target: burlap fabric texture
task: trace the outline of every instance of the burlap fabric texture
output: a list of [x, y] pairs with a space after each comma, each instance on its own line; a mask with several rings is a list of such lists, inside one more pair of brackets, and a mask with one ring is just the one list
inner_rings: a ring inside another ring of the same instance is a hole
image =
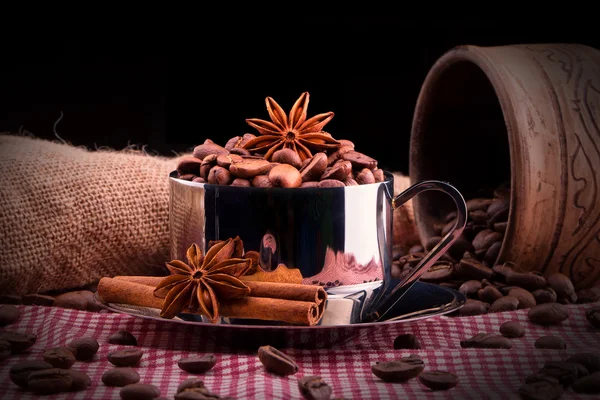
[[[1, 134], [0, 139], [0, 265], [0, 294], [22, 294], [75, 289], [94, 282], [104, 276], [153, 274], [164, 271], [164, 263], [169, 260], [168, 201], [169, 197], [168, 174], [176, 168], [177, 158], [163, 158], [135, 152], [92, 150], [30, 137]], [[412, 212], [407, 205], [396, 211], [395, 236], [397, 241], [414, 240], [414, 228], [411, 224]], [[408, 179], [396, 173], [396, 190], [408, 187]]]

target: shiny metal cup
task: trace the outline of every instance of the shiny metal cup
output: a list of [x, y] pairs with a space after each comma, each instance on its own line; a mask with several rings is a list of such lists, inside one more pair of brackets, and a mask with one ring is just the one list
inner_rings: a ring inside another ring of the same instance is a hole
[[464, 228], [466, 221], [466, 206], [463, 198], [455, 188], [443, 182], [429, 181], [416, 184], [398, 196], [393, 195], [393, 175], [386, 172], [384, 182], [364, 185], [330, 188], [265, 188], [224, 186], [186, 181], [178, 178], [175, 170], [170, 175], [170, 213], [171, 259], [186, 260], [186, 250], [195, 242], [205, 251], [209, 241], [240, 237], [246, 251], [254, 250], [260, 253], [260, 265], [265, 271], [274, 270], [280, 263], [289, 268], [299, 268], [305, 284], [323, 285], [328, 293], [328, 303], [321, 325], [346, 324], [379, 319], [385, 312], [379, 306], [390, 308], [390, 288], [385, 286], [391, 282], [393, 210], [424, 190], [438, 190], [449, 194], [457, 205], [457, 222], [454, 228], [396, 288], [405, 287], [413, 283], [448, 249]]

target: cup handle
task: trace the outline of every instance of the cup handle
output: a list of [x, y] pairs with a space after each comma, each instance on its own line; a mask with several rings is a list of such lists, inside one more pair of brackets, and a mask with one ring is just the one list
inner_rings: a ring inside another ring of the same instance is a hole
[[[454, 200], [457, 210], [457, 216], [455, 225], [443, 238], [419, 263], [416, 267], [389, 292], [382, 296], [375, 306], [367, 315], [366, 320], [373, 322], [381, 319], [399, 300], [402, 296], [452, 245], [461, 235], [466, 225], [467, 215], [467, 208], [465, 200], [459, 191], [451, 185], [441, 181], [429, 180], [420, 182], [410, 187], [399, 195], [392, 199], [392, 209], [394, 210], [418, 194], [427, 191], [432, 190], [444, 192]], [[402, 291], [401, 295], [397, 295], [399, 291]], [[382, 289], [386, 291], [387, 287]]]

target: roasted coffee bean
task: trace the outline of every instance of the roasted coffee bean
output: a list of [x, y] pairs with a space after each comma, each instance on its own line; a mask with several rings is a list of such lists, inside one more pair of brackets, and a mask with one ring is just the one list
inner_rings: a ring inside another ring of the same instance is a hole
[[569, 310], [567, 306], [556, 303], [545, 303], [534, 306], [530, 310], [529, 308], [528, 317], [530, 321], [537, 324], [548, 325], [557, 324], [569, 318]]
[[292, 375], [298, 372], [299, 367], [292, 358], [274, 347], [268, 345], [262, 346], [258, 349], [258, 358], [265, 368], [270, 372], [283, 376]]
[[400, 334], [394, 339], [393, 346], [394, 349], [420, 349], [421, 345], [418, 338], [412, 334]]
[[124, 349], [115, 351], [109, 353], [107, 357], [109, 362], [116, 366], [123, 367], [136, 365], [141, 359], [144, 353], [139, 349], [135, 348], [128, 348]]
[[216, 144], [209, 139], [207, 139], [203, 144], [195, 147], [192, 155], [197, 158], [203, 160], [206, 156], [211, 155], [216, 155], [227, 154], [230, 152], [222, 146]]
[[489, 218], [489, 214], [488, 216], [487, 211], [481, 210], [476, 210], [468, 213], [468, 217], [475, 222], [479, 222], [481, 223], [486, 222]]
[[22, 304], [27, 305], [50, 306], [54, 306], [55, 299], [53, 296], [38, 294], [27, 294], [22, 297]]
[[519, 322], [515, 321], [507, 321], [500, 326], [499, 331], [504, 337], [511, 338], [517, 338], [525, 336], [525, 330], [523, 326]]
[[180, 175], [179, 178], [180, 179], [188, 181], [191, 181], [196, 178], [196, 175], [192, 174], [182, 174], [184, 175]]
[[121, 330], [116, 333], [110, 336], [108, 342], [111, 344], [117, 344], [124, 345], [137, 346], [138, 344], [136, 337], [130, 333], [123, 330]]
[[482, 282], [478, 280], [469, 280], [465, 282], [458, 288], [458, 291], [466, 296], [473, 296], [477, 294], [478, 292], [482, 287]]
[[372, 171], [370, 169], [364, 168], [356, 175], [356, 182], [361, 185], [376, 183], [375, 178]]
[[230, 151], [230, 154], [234, 154], [242, 156], [250, 156], [250, 152], [246, 149], [242, 148], [235, 148]]
[[494, 201], [493, 199], [485, 198], [474, 198], [466, 201], [467, 211], [470, 212], [480, 210], [485, 210], [487, 213], [487, 210], [490, 204]]
[[87, 301], [87, 305], [86, 310], [89, 311], [99, 311], [103, 309], [99, 304], [95, 301], [93, 292], [89, 290], [79, 290], [81, 291], [76, 291], [80, 296], [84, 297]]
[[519, 301], [518, 309], [525, 309], [530, 308], [536, 305], [535, 297], [528, 291], [524, 289], [516, 287], [518, 288], [513, 288], [509, 290], [508, 295], [511, 296], [516, 297]]
[[155, 399], [160, 396], [160, 390], [157, 386], [150, 384], [139, 383], [135, 383], [124, 386], [119, 392], [121, 399], [126, 400], [151, 400]]
[[423, 371], [425, 366], [424, 363], [420, 357], [416, 355], [412, 355], [408, 357], [404, 357], [397, 361], [389, 361], [377, 362], [371, 366], [371, 370], [374, 375], [386, 382], [405, 382], [419, 375]]
[[11, 355], [11, 345], [8, 341], [4, 340], [0, 340], [0, 362], [10, 357]]
[[344, 183], [338, 180], [330, 179], [324, 179], [319, 182], [317, 186], [320, 188], [328, 188], [341, 187], [345, 187]]
[[343, 181], [349, 176], [352, 171], [352, 164], [348, 161], [344, 161], [340, 160], [332, 166], [325, 170], [321, 177], [321, 181], [326, 180], [336, 180]]
[[507, 276], [506, 279], [507, 284], [513, 286], [517, 286], [527, 290], [533, 291], [538, 289], [542, 289], [546, 287], [546, 279], [542, 276], [535, 273], [522, 273], [514, 272]]
[[499, 255], [502, 244], [502, 241], [497, 241], [490, 246], [486, 252], [484, 258], [483, 257], [484, 262], [488, 264], [489, 265], [493, 265], [498, 257]]
[[543, 368], [539, 369], [540, 374], [556, 378], [562, 386], [566, 386], [570, 385], [581, 376], [587, 375], [587, 370], [582, 366], [578, 364], [561, 361], [551, 361], [545, 363]]
[[600, 353], [585, 352], [583, 353], [577, 353], [571, 356], [564, 361], [568, 362], [575, 363], [583, 365], [587, 369], [589, 373], [593, 373], [599, 371], [600, 371]]
[[501, 264], [493, 266], [492, 269], [494, 274], [494, 278], [499, 279], [501, 278], [505, 283], [507, 278], [507, 277], [515, 273], [514, 269], [513, 268], [510, 264], [504, 263], [506, 264]]
[[[457, 238], [457, 239], [448, 250], [448, 254], [452, 256], [453, 258], [460, 259], [465, 252], [470, 252], [474, 250], [474, 249], [470, 241], [469, 241], [462, 235]], [[442, 232], [441, 234], [445, 236], [446, 233]], [[453, 224], [450, 229], [455, 225]]]
[[577, 291], [576, 296], [577, 294], [577, 302], [581, 304], [586, 303], [593, 303], [599, 301], [600, 301], [600, 287], [596, 287], [592, 288], [584, 289]]
[[321, 177], [327, 167], [327, 156], [321, 152], [314, 155], [307, 164], [303, 166], [300, 170], [301, 175], [303, 182], [312, 181], [318, 181]]
[[194, 177], [192, 180], [192, 182], [201, 183], [206, 183], [206, 180], [204, 178], [200, 177]]
[[499, 290], [492, 286], [487, 286], [479, 290], [477, 294], [479, 299], [484, 302], [492, 304], [493, 303], [500, 298], [504, 296], [503, 295]]
[[22, 304], [22, 297], [18, 295], [0, 295], [0, 304], [8, 304], [17, 305]]
[[87, 306], [87, 299], [77, 293], [73, 292], [68, 292], [59, 295], [55, 297], [54, 306], [69, 309], [82, 310], [86, 310]]
[[269, 179], [274, 187], [293, 188], [298, 188], [302, 183], [302, 179], [300, 173], [296, 168], [291, 165], [287, 164], [280, 164], [271, 169], [268, 175]]
[[37, 339], [37, 335], [23, 332], [4, 331], [0, 333], [0, 340], [3, 340], [9, 342], [11, 346], [11, 353], [13, 354], [20, 353], [30, 348], [36, 343]]
[[293, 150], [289, 148], [284, 148], [273, 153], [271, 161], [283, 164], [288, 164], [292, 166], [296, 169], [300, 169], [302, 165], [302, 162], [298, 153]]
[[241, 156], [237, 155], [230, 154], [226, 155], [222, 154], [223, 155], [218, 155], [216, 159], [217, 165], [226, 169], [230, 167], [232, 163], [236, 162], [240, 162], [244, 159]]
[[203, 160], [200, 167], [200, 177], [207, 181], [209, 173], [212, 168], [217, 165], [217, 155], [213, 154], [206, 157]]
[[300, 188], [315, 188], [319, 187], [319, 183], [321, 182], [315, 181], [306, 181], [301, 184]]
[[512, 348], [512, 342], [506, 337], [499, 335], [495, 334], [483, 333], [479, 333], [468, 339], [460, 341], [460, 346], [463, 348], [501, 348], [508, 349]]
[[586, 311], [586, 318], [591, 325], [597, 328], [600, 328], [600, 307], [596, 307], [598, 308], [593, 308]]
[[262, 174], [254, 177], [251, 182], [253, 187], [262, 187], [264, 188], [273, 186], [268, 176], [269, 175], [262, 175]]
[[516, 297], [512, 296], [503, 296], [492, 303], [488, 311], [490, 313], [513, 311], [518, 309], [519, 301]]
[[40, 370], [29, 373], [27, 380], [27, 388], [38, 394], [52, 394], [64, 392], [70, 390], [73, 380], [71, 375], [68, 370], [56, 368]]
[[220, 185], [229, 185], [234, 179], [231, 173], [227, 169], [217, 165], [210, 169], [207, 181], [209, 184]]
[[202, 160], [196, 157], [192, 156], [183, 156], [179, 161], [176, 170], [180, 175], [191, 174], [198, 176], [200, 175], [200, 167]]
[[52, 369], [53, 367], [49, 363], [39, 360], [31, 360], [29, 361], [24, 361], [18, 362], [11, 367], [9, 372], [11, 380], [18, 386], [26, 388], [27, 386], [27, 381], [30, 373], [37, 371], [44, 370]]
[[330, 154], [327, 159], [327, 166], [332, 165], [336, 162], [340, 160], [344, 154], [350, 151], [354, 150], [354, 148], [350, 146], [341, 146], [338, 150]]
[[343, 182], [345, 186], [358, 186], [359, 184], [356, 180], [349, 176], [343, 181]]
[[72, 383], [69, 391], [78, 391], [87, 389], [91, 384], [91, 378], [84, 372], [71, 369], [67, 371], [70, 375], [72, 379]]
[[92, 359], [99, 349], [99, 345], [98, 341], [94, 338], [90, 337], [84, 337], [73, 340], [66, 345], [73, 353], [78, 361], [86, 361]]
[[322, 378], [318, 376], [305, 376], [298, 379], [298, 388], [301, 394], [305, 399], [312, 400], [327, 400], [331, 398], [332, 393], [332, 389], [328, 384], [324, 382]]
[[373, 175], [375, 179], [376, 182], [384, 182], [385, 180], [385, 175], [383, 170], [381, 169], [375, 168], [373, 171]]
[[537, 379], [531, 382], [525, 383], [520, 386], [518, 391], [521, 399], [528, 400], [556, 400], [560, 398], [564, 391], [563, 387], [560, 384], [557, 379], [549, 380], [551, 379]]
[[449, 280], [452, 276], [454, 270], [452, 263], [442, 261], [438, 261], [432, 266], [421, 276], [420, 280], [427, 282], [434, 282], [445, 281]]
[[372, 170], [377, 167], [377, 161], [374, 159], [364, 154], [358, 152], [354, 150], [351, 150], [346, 152], [342, 155], [342, 159], [351, 162], [353, 168], [357, 170], [361, 170], [365, 168]]
[[140, 378], [138, 373], [133, 369], [129, 367], [117, 367], [112, 369], [106, 370], [103, 374], [101, 379], [104, 384], [108, 386], [118, 386], [120, 387], [139, 382]]
[[573, 382], [572, 389], [577, 393], [596, 394], [600, 394], [600, 371], [598, 371], [579, 378]]
[[44, 352], [43, 357], [44, 361], [50, 364], [55, 368], [64, 369], [68, 369], [75, 363], [76, 359], [72, 351], [66, 347], [56, 347], [58, 348], [49, 349]]
[[542, 349], [567, 349], [567, 344], [561, 337], [550, 335], [540, 337], [536, 340], [534, 344], [535, 348]]
[[432, 390], [447, 390], [452, 388], [456, 386], [458, 382], [458, 378], [455, 374], [445, 371], [426, 371], [419, 374], [418, 379], [421, 383]]
[[553, 303], [557, 302], [557, 296], [555, 291], [551, 288], [543, 288], [545, 289], [541, 289], [535, 290], [532, 294], [536, 300], [536, 304]]
[[457, 276], [463, 277], [465, 279], [473, 279], [478, 280], [487, 279], [491, 279], [493, 275], [493, 271], [475, 259], [468, 258], [464, 258], [456, 265], [455, 269]]
[[472, 242], [473, 246], [476, 251], [484, 249], [487, 251], [490, 247], [494, 243], [502, 240], [503, 238], [502, 234], [496, 232], [489, 229], [485, 229], [476, 235]]
[[239, 178], [235, 178], [232, 182], [230, 186], [239, 187], [250, 187], [251, 185], [250, 181], [247, 179]]
[[481, 301], [473, 299], [468, 299], [465, 303], [459, 310], [459, 316], [470, 316], [486, 314], [488, 312], [490, 305], [489, 303], [485, 303]]
[[507, 227], [508, 222], [497, 222], [493, 224], [493, 230], [502, 234], [505, 234]]
[[19, 319], [21, 314], [19, 309], [13, 305], [7, 304], [0, 304], [0, 328], [14, 323]]
[[554, 290], [559, 298], [566, 297], [570, 297], [575, 291], [572, 281], [565, 275], [561, 273], [553, 273], [547, 277], [547, 285]]
[[[187, 389], [200, 389], [205, 388], [204, 382], [201, 379], [193, 377], [194, 378], [189, 378], [183, 381], [179, 384], [177, 389], [177, 393], [181, 393]], [[207, 392], [208, 394], [208, 388], [207, 390], [206, 388]]]
[[187, 372], [197, 374], [205, 373], [211, 369], [216, 365], [217, 360], [216, 356], [212, 355], [204, 355], [202, 356], [194, 356], [180, 359], [178, 362], [178, 367]]
[[270, 162], [264, 159], [244, 158], [241, 162], [234, 163], [230, 166], [229, 171], [234, 177], [247, 179], [252, 178], [258, 175], [262, 175], [267, 174], [271, 169]]

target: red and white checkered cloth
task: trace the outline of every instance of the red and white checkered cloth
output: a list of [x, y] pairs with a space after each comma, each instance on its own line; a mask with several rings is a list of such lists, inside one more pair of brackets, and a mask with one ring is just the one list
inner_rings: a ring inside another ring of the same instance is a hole
[[[136, 336], [144, 355], [136, 369], [141, 378], [139, 382], [154, 384], [160, 388], [162, 396], [172, 399], [180, 382], [191, 377], [200, 377], [213, 393], [240, 399], [301, 399], [296, 380], [303, 375], [320, 375], [333, 389], [333, 396], [349, 399], [414, 399], [427, 398], [470, 399], [518, 399], [517, 390], [527, 375], [534, 373], [547, 361], [561, 360], [577, 352], [600, 350], [600, 330], [595, 329], [585, 320], [585, 309], [598, 304], [570, 305], [571, 317], [558, 326], [545, 327], [529, 324], [526, 310], [469, 317], [438, 316], [413, 322], [376, 327], [345, 343], [329, 349], [312, 350], [282, 349], [298, 363], [299, 371], [296, 375], [281, 377], [267, 373], [255, 354], [217, 351], [213, 344], [198, 335], [193, 326], [145, 319], [103, 311], [98, 313], [37, 306], [19, 306], [23, 315], [16, 324], [8, 326], [5, 330], [37, 333], [37, 342], [27, 353], [15, 355], [0, 363], [0, 398], [4, 400], [35, 398], [15, 385], [9, 378], [9, 369], [16, 361], [40, 359], [45, 348], [60, 346], [78, 337], [93, 336], [100, 342], [100, 349], [92, 362], [75, 362], [72, 368], [86, 372], [92, 378], [92, 385], [85, 391], [46, 396], [47, 399], [120, 399], [119, 388], [105, 386], [101, 381], [102, 372], [114, 367], [107, 360], [107, 353], [124, 346], [108, 344], [108, 337], [119, 330], [127, 330]], [[386, 383], [374, 376], [369, 368], [378, 360], [393, 360], [410, 354], [418, 354], [424, 360], [427, 370], [447, 370], [459, 376], [459, 384], [451, 390], [433, 392], [414, 379], [406, 383]], [[513, 340], [513, 349], [462, 349], [459, 342], [481, 332], [497, 333], [500, 325], [508, 320], [517, 320], [526, 327], [526, 336]], [[181, 357], [215, 353], [218, 361], [213, 369], [202, 375], [193, 375], [185, 372], [176, 365]], [[543, 350], [534, 348], [534, 342], [538, 337], [550, 334], [561, 336], [567, 343], [567, 350]], [[418, 337], [423, 347], [419, 350], [393, 350], [393, 340], [400, 333], [412, 333]], [[569, 390], [561, 398], [592, 399], [593, 395], [578, 395]]]

